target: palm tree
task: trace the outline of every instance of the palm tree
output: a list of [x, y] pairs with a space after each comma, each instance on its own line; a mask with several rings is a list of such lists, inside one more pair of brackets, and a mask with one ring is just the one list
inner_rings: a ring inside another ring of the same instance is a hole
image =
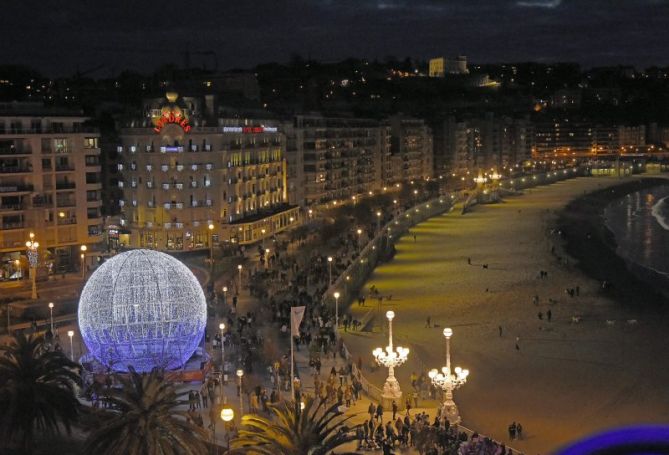
[[128, 375], [116, 375], [117, 380], [123, 385], [120, 390], [110, 390], [109, 401], [118, 411], [109, 411], [108, 417], [97, 430], [92, 431], [85, 444], [84, 452], [99, 454], [122, 454], [137, 455], [168, 454], [199, 455], [207, 451], [204, 441], [208, 438], [205, 430], [187, 420], [187, 411], [176, 409], [187, 402], [179, 398], [188, 392], [178, 394], [172, 384], [165, 381], [161, 370], [155, 369], [148, 374], [139, 374], [132, 369]]
[[239, 436], [232, 441], [233, 453], [260, 455], [324, 455], [342, 445], [355, 439], [355, 433], [344, 424], [353, 416], [344, 418], [338, 410], [338, 405], [327, 407], [323, 401], [309, 398], [304, 402], [304, 409], [300, 409], [300, 404], [295, 402], [285, 402], [269, 406], [273, 417], [269, 419], [256, 415], [245, 415], [242, 419], [242, 427], [239, 432]]
[[0, 434], [5, 444], [12, 445], [20, 444], [23, 453], [31, 453], [35, 436], [59, 434], [63, 427], [69, 435], [73, 423], [77, 420], [79, 413], [79, 403], [75, 395], [75, 385], [80, 383], [77, 364], [68, 359], [62, 352], [50, 351], [45, 347], [43, 337], [27, 336], [19, 334], [12, 338], [7, 345], [0, 346], [0, 430]]

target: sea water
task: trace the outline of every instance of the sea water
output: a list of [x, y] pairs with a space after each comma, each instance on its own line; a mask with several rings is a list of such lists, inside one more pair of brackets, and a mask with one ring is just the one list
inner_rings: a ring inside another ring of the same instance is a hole
[[669, 279], [669, 184], [631, 193], [623, 198], [612, 203], [606, 208], [604, 214], [606, 225], [614, 234], [617, 245], [617, 253], [627, 260], [665, 276]]

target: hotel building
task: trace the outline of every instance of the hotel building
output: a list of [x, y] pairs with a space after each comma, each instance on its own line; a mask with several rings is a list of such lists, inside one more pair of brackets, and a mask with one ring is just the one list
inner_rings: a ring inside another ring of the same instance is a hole
[[170, 251], [191, 251], [219, 245], [251, 243], [280, 231], [298, 221], [299, 209], [288, 204], [286, 180], [285, 138], [277, 122], [249, 119], [229, 119], [212, 116], [213, 108], [207, 104], [211, 99], [180, 97], [175, 93], [168, 93], [166, 98], [145, 102], [143, 117], [127, 123], [120, 131], [120, 143], [117, 148], [122, 157], [120, 167], [122, 178], [119, 183], [123, 190], [121, 225], [128, 232], [119, 239], [122, 245]]

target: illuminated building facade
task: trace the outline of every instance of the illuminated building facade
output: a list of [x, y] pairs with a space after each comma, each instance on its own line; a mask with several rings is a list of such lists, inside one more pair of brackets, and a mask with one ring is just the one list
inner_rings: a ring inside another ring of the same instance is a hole
[[391, 183], [429, 178], [433, 177], [433, 138], [431, 129], [427, 126], [423, 120], [403, 117], [394, 117], [390, 119], [391, 131], [391, 159], [397, 163], [392, 166], [392, 174], [383, 179], [387, 182]]
[[292, 178], [288, 185], [292, 188], [301, 188], [295, 199], [296, 203], [303, 205], [318, 204], [333, 200], [349, 199], [354, 196], [376, 191], [383, 187], [383, 160], [390, 150], [390, 128], [374, 120], [353, 118], [332, 118], [317, 116], [296, 116], [290, 126], [288, 139], [290, 167], [297, 166], [290, 174]]
[[40, 103], [11, 103], [0, 106], [0, 274], [2, 280], [27, 277], [26, 241], [32, 231], [39, 246], [38, 277], [53, 273], [78, 269], [81, 263], [80, 246], [87, 244], [89, 255], [94, 254], [95, 245], [102, 240], [101, 195], [99, 133], [85, 123], [89, 119], [76, 112], [47, 109]]
[[148, 101], [144, 107], [144, 117], [130, 123], [121, 130], [118, 152], [122, 155], [121, 172], [123, 177], [119, 182], [124, 195], [121, 201], [122, 224], [131, 233], [121, 237], [120, 242], [129, 246], [170, 251], [186, 251], [209, 248], [211, 244], [215, 245], [251, 243], [282, 230], [298, 220], [298, 209], [288, 204], [286, 184], [285, 138], [277, 123], [262, 120], [217, 118], [205, 113], [205, 102], [197, 98], [179, 98], [176, 93], [168, 93], [166, 99]]

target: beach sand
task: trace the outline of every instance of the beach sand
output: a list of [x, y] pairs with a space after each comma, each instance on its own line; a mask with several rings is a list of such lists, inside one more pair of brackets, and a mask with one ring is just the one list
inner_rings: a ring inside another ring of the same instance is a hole
[[[587, 278], [561, 251], [558, 236], [550, 233], [559, 210], [572, 199], [591, 191], [625, 181], [611, 178], [578, 178], [530, 190], [495, 205], [478, 206], [464, 216], [457, 210], [421, 223], [398, 242], [395, 259], [377, 268], [364, 289], [374, 284], [383, 295], [392, 295], [392, 301], [383, 301], [381, 315], [391, 308], [397, 314], [394, 323], [395, 344], [411, 348], [410, 361], [395, 370], [403, 390], [408, 393], [410, 372], [440, 368], [445, 364], [443, 328], [449, 326], [455, 331], [451, 343], [452, 363], [471, 370], [468, 383], [454, 393], [465, 426], [508, 443], [507, 426], [513, 421], [523, 423], [524, 439], [511, 445], [527, 453], [548, 453], [563, 444], [593, 432], [614, 426], [644, 422], [669, 422], [669, 342], [666, 335], [667, 322], [661, 312], [639, 305], [623, 305], [602, 295], [599, 282]], [[359, 354], [370, 365], [372, 348], [386, 345], [387, 335], [378, 331], [374, 333], [344, 334], [345, 340], [356, 359]], [[359, 320], [368, 311], [377, 307], [376, 301], [368, 297], [366, 308], [353, 303], [349, 311]], [[384, 369], [368, 375], [380, 387], [386, 376]], [[580, 297], [570, 298], [564, 290], [580, 286]], [[439, 327], [425, 328], [427, 315]], [[540, 269], [548, 272], [548, 278], [538, 279]], [[552, 310], [552, 321], [547, 323], [545, 313]], [[538, 306], [533, 303], [534, 294], [541, 298]], [[581, 318], [580, 323], [572, 323], [573, 315]], [[503, 336], [498, 335], [498, 325], [503, 327]], [[537, 318], [540, 311], [544, 313], [544, 321]], [[548, 304], [549, 298], [558, 300], [556, 304]], [[514, 348], [518, 336], [520, 351]], [[626, 323], [635, 318], [638, 324]]]

